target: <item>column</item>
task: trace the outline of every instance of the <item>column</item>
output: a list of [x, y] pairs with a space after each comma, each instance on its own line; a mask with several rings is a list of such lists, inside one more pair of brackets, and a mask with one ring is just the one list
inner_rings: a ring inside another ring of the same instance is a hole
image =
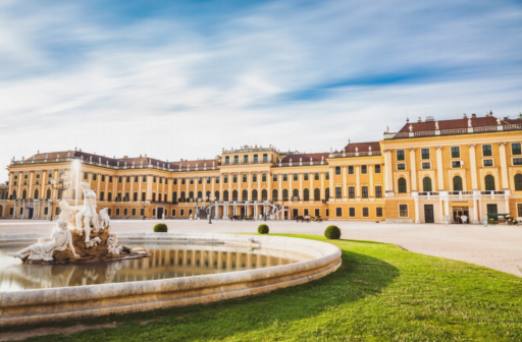
[[247, 200], [250, 201], [252, 200], [252, 174], [248, 174], [247, 177], [247, 192], [248, 190], [247, 196]]
[[282, 177], [283, 177], [282, 175], [278, 175], [278, 200], [281, 201], [283, 200], [283, 196]]
[[415, 149], [410, 149], [409, 153], [410, 161], [410, 178], [411, 182], [410, 187], [412, 192], [417, 192], [417, 179], [416, 160], [416, 156]]
[[329, 192], [330, 198], [334, 198], [335, 197], [334, 180], [334, 172], [333, 168], [329, 168]]
[[437, 146], [436, 150], [436, 154], [437, 174], [437, 182], [438, 186], [437, 187], [437, 191], [442, 191], [445, 189], [444, 184], [444, 172], [442, 158], [442, 148]]
[[393, 195], [393, 189], [392, 170], [392, 158], [391, 151], [385, 151], [384, 154], [384, 158], [385, 164], [384, 168], [385, 174], [385, 193], [386, 197], [394, 196]]
[[342, 198], [345, 199], [348, 197], [347, 190], [347, 168], [345, 167], [341, 167], [342, 181]]
[[321, 172], [320, 175], [320, 200], [324, 200], [325, 198], [325, 184], [324, 179], [325, 177], [323, 172]]
[[368, 165], [369, 181], [369, 185], [368, 194], [370, 198], [374, 198], [375, 196], [374, 176], [374, 165]]
[[362, 166], [358, 165], [356, 166], [355, 166], [356, 184], [356, 198], [361, 198], [361, 186], [360, 177], [361, 179], [360, 173], [361, 167]]
[[472, 218], [471, 216], [472, 223], [478, 223], [480, 218], [480, 192], [478, 188], [477, 172], [476, 163], [475, 145], [473, 143], [469, 148], [470, 169], [472, 189], [473, 194], [472, 196], [473, 200], [472, 201], [473, 205], [472, 210]]
[[210, 195], [211, 200], [215, 200], [215, 177], [210, 176], [212, 177], [210, 177], [211, 181], [211, 197]]
[[299, 197], [300, 201], [303, 201], [303, 176], [304, 178], [303, 174], [300, 174], [298, 175], [299, 179]]
[[499, 148], [499, 152], [501, 172], [501, 185], [504, 192], [504, 213], [510, 213], [509, 202], [509, 186], [508, 171], [506, 155], [506, 148], [505, 143], [500, 143]]
[[[151, 175], [147, 176], [146, 193], [146, 199], [147, 201], [151, 201], [152, 199], [152, 184], [153, 176], [149, 176]], [[114, 191], [113, 195], [114, 199], [117, 194], [116, 192], [115, 192]], [[117, 182], [117, 176], [114, 180], [116, 181], [112, 183], [116, 184]]]
[[270, 173], [268, 173], [267, 176], [267, 186], [268, 184], [267, 197], [268, 201], [272, 201], [272, 179], [273, 175]]

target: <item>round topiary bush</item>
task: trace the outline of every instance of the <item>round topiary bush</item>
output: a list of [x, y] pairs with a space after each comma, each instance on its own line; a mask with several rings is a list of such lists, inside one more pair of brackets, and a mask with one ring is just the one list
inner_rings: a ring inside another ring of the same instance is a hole
[[154, 225], [153, 230], [155, 232], [168, 232], [168, 226], [166, 224], [162, 223], [158, 223]]
[[324, 234], [327, 239], [337, 240], [338, 239], [341, 237], [341, 233], [340, 229], [337, 226], [333, 225], [329, 225], [325, 230]]
[[267, 234], [269, 233], [269, 229], [268, 225], [264, 224], [260, 224], [258, 227], [258, 233], [261, 234]]

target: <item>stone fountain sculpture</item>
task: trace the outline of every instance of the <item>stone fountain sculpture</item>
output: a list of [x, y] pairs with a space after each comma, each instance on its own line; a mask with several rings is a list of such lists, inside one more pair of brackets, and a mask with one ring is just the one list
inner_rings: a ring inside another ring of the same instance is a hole
[[82, 189], [84, 201], [82, 205], [74, 206], [63, 200], [59, 203], [60, 213], [49, 239], [41, 240], [21, 250], [15, 255], [27, 263], [63, 264], [72, 263], [83, 263], [118, 260], [143, 257], [148, 255], [145, 249], [124, 247], [120, 244], [116, 235], [110, 232], [110, 219], [107, 208], [101, 210], [97, 214], [96, 195], [86, 183], [80, 183], [77, 190]]

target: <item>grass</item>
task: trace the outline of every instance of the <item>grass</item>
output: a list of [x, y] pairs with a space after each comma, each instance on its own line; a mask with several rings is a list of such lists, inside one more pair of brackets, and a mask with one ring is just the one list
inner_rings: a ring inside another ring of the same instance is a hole
[[324, 341], [347, 340], [446, 341], [451, 340], [522, 341], [522, 279], [506, 274], [469, 264], [416, 254], [388, 244], [340, 240], [333, 243], [343, 249], [343, 265], [339, 271], [323, 279], [310, 284], [282, 290], [266, 295], [202, 306], [164, 310], [148, 313], [99, 319], [97, 323], [116, 322], [116, 328], [84, 331], [73, 335], [40, 337], [33, 340], [70, 341], [198, 341], [203, 340], [224, 341], [302, 341], [315, 340]]

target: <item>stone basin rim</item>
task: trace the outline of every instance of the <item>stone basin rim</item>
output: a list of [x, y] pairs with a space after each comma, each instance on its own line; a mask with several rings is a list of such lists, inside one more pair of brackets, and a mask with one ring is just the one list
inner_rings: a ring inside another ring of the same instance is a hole
[[[145, 302], [151, 307], [172, 307], [215, 302], [220, 300], [250, 296], [304, 283], [318, 279], [337, 270], [341, 264], [341, 251], [337, 246], [325, 242], [300, 238], [273, 236], [219, 234], [154, 234], [132, 234], [119, 236], [122, 242], [137, 241], [147, 243], [198, 242], [203, 244], [214, 243], [224, 244], [229, 246], [246, 247], [260, 244], [266, 250], [283, 250], [290, 254], [306, 255], [310, 258], [283, 265], [269, 266], [260, 268], [192, 276], [138, 281], [24, 290], [8, 292], [0, 292], [0, 326], [14, 325], [52, 321], [52, 317], [67, 318], [77, 318], [98, 316], [94, 307], [100, 302], [99, 316], [110, 314], [143, 311], [140, 307], [140, 297], [144, 301], [152, 296], [166, 296], [163, 304], [158, 297], [156, 303]], [[137, 301], [134, 309], [122, 307], [121, 302], [127, 302], [133, 298]], [[0, 245], [16, 241], [0, 240]], [[68, 309], [59, 310], [62, 305]]]

